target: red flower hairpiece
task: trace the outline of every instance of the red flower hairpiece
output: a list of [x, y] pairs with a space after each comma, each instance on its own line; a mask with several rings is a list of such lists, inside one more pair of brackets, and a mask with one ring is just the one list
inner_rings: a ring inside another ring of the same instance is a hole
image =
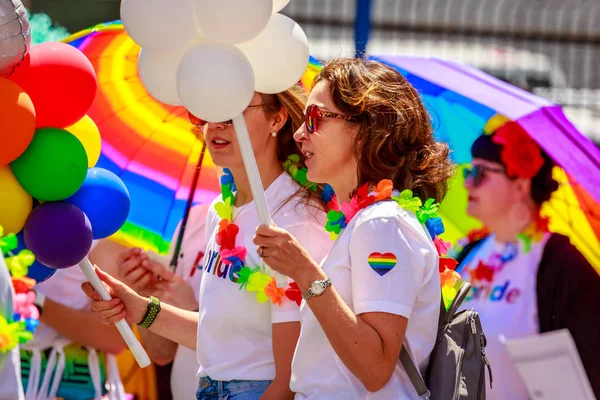
[[529, 179], [534, 177], [542, 167], [544, 163], [540, 148], [537, 144], [519, 124], [515, 122], [509, 122], [496, 130], [492, 137], [492, 141], [503, 146], [501, 157], [506, 169], [507, 175], [514, 178], [522, 178]]

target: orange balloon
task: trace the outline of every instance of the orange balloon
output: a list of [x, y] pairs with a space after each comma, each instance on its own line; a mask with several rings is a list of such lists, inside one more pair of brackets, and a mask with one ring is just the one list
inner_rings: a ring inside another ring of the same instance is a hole
[[36, 121], [35, 110], [32, 101], [22, 88], [10, 80], [0, 77], [0, 167], [13, 161], [21, 155], [27, 148], [32, 140], [35, 131]]

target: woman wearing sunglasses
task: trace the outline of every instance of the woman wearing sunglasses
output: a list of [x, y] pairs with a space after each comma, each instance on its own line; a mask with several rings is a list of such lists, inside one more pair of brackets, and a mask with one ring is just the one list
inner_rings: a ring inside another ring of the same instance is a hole
[[[88, 283], [83, 289], [95, 300], [94, 308], [105, 323], [113, 323], [125, 317], [129, 323], [135, 323], [159, 335], [195, 350], [200, 367], [197, 374], [199, 381], [197, 399], [227, 399], [231, 400], [284, 399], [294, 397], [289, 387], [292, 358], [300, 330], [299, 318], [300, 291], [294, 282], [285, 287], [277, 287], [275, 281], [261, 271], [262, 261], [253, 249], [252, 240], [259, 221], [233, 126], [229, 121], [221, 123], [206, 123], [192, 116], [192, 122], [202, 130], [213, 162], [225, 170], [221, 180], [221, 195], [213, 202], [206, 219], [206, 248], [202, 263], [198, 313], [163, 304], [154, 297], [144, 298], [122, 283], [98, 270], [100, 276], [112, 292], [113, 300], [101, 301]], [[302, 112], [307, 97], [302, 88], [295, 87], [275, 95], [255, 94], [244, 114], [269, 207], [275, 224], [293, 232], [314, 258], [320, 260], [326, 255], [331, 245], [322, 227], [324, 216], [319, 187], [307, 185], [305, 168], [293, 137], [294, 132], [303, 122]]]
[[341, 209], [329, 211], [326, 229], [336, 238], [332, 249], [319, 268], [319, 261], [311, 257], [292, 233], [280, 227], [259, 226], [254, 240], [257, 250], [272, 268], [292, 278], [298, 285], [306, 302], [301, 306], [302, 330], [293, 362], [292, 387], [298, 399], [340, 399], [348, 400], [381, 399], [413, 399], [419, 397], [398, 360], [402, 344], [406, 345], [412, 359], [424, 372], [435, 341], [440, 308], [440, 279], [436, 236], [439, 232], [429, 219], [435, 215], [435, 202], [441, 200], [453, 170], [446, 145], [434, 141], [430, 118], [415, 89], [395, 70], [379, 62], [359, 59], [337, 59], [322, 68], [309, 97], [305, 123], [294, 135], [305, 157], [310, 181], [331, 184], [341, 204]]
[[596, 395], [600, 398], [600, 319], [597, 308], [600, 303], [600, 276], [565, 236], [549, 232], [547, 219], [540, 214], [540, 210], [559, 186], [552, 176], [553, 162], [517, 123], [495, 117], [489, 122], [500, 126], [479, 137], [471, 147], [473, 168], [466, 173], [466, 187], [468, 191], [468, 213], [482, 222], [486, 228], [471, 233], [459, 245], [463, 248], [457, 258], [460, 263], [457, 271], [474, 286], [463, 307], [478, 310], [488, 339], [486, 350], [493, 369], [493, 389], [487, 389], [488, 399], [529, 399], [528, 394], [514, 365], [499, 339], [500, 335], [509, 338], [523, 337], [560, 329], [568, 329], [572, 335]]

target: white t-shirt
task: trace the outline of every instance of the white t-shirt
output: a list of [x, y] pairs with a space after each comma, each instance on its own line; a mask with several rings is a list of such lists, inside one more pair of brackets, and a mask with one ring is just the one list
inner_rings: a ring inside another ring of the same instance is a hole
[[[215, 237], [218, 232], [220, 218], [212, 206], [207, 217], [206, 235], [209, 239], [204, 264], [199, 300], [200, 305], [197, 350], [197, 356], [200, 366], [197, 377], [208, 376], [216, 380], [272, 380], [276, 375], [272, 347], [272, 324], [296, 321], [300, 320], [299, 306], [286, 298], [282, 306], [258, 302], [255, 293], [239, 289], [239, 285], [231, 280], [236, 278], [227, 265], [221, 262]], [[332, 244], [323, 228], [323, 221], [317, 221], [315, 207], [301, 205], [299, 196], [290, 197], [297, 192], [299, 185], [286, 173], [282, 173], [265, 191], [267, 201], [274, 223], [294, 235], [314, 259], [318, 262], [327, 254]], [[259, 266], [261, 261], [257, 254], [253, 239], [256, 227], [260, 225], [254, 201], [234, 210], [233, 221], [239, 228], [235, 246], [245, 246], [248, 252], [245, 262], [251, 268]], [[213, 204], [222, 200], [220, 195]]]
[[[205, 230], [206, 218], [210, 205], [199, 205], [191, 208], [181, 245], [176, 274], [184, 278], [191, 285], [197, 300], [202, 272], [202, 264], [204, 253], [206, 249]], [[171, 375], [171, 388], [173, 400], [188, 400], [194, 398], [198, 385], [195, 375], [198, 369], [198, 364], [195, 351], [180, 345], [177, 350], [173, 363]], [[180, 223], [173, 236], [170, 249], [169, 260], [172, 256], [181, 225]]]
[[[412, 358], [423, 373], [427, 366], [430, 354], [435, 342], [440, 308], [441, 295], [437, 252], [426, 230], [418, 221], [414, 213], [405, 211], [392, 201], [376, 203], [358, 212], [345, 229], [340, 234], [327, 258], [323, 261], [322, 268], [343, 300], [355, 314], [382, 312], [403, 316], [409, 319], [404, 343], [408, 347]], [[379, 392], [369, 393], [361, 382], [347, 369], [332, 347], [318, 321], [304, 301], [301, 308], [302, 318], [302, 331], [293, 361], [291, 387], [296, 394], [296, 399], [359, 400], [373, 400], [414, 399], [418, 397], [404, 369], [398, 364], [389, 382]]]
[[[20, 400], [24, 399], [21, 377], [19, 349], [18, 345], [12, 350], [5, 353], [0, 353], [0, 400]], [[5, 263], [2, 253], [0, 251], [0, 315], [4, 316], [7, 320], [13, 316], [13, 290], [12, 281]]]
[[485, 280], [473, 282], [469, 270], [477, 268], [480, 261], [487, 263], [492, 253], [503, 254], [506, 245], [495, 240], [495, 235], [489, 235], [462, 263], [459, 272], [464, 279], [471, 282], [473, 289], [460, 308], [472, 308], [479, 313], [482, 327], [487, 339], [486, 352], [491, 365], [493, 377], [493, 389], [489, 388], [489, 377], [487, 377], [486, 396], [487, 400], [528, 400], [529, 396], [526, 388], [511, 358], [499, 339], [500, 335], [510, 338], [517, 338], [539, 334], [539, 321], [537, 313], [537, 297], [536, 293], [537, 273], [545, 245], [550, 235], [548, 233], [540, 242], [533, 243], [529, 252], [525, 254], [523, 244], [519, 240], [518, 255], [512, 260], [505, 263], [502, 269], [495, 273], [491, 282]]

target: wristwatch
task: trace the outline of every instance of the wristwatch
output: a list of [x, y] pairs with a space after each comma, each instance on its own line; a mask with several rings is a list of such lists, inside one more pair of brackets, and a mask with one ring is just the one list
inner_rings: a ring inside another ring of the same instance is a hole
[[321, 295], [331, 284], [331, 280], [328, 278], [324, 280], [319, 280], [312, 282], [310, 286], [302, 295], [303, 299], [309, 299], [309, 298]]
[[148, 296], [149, 301], [146, 313], [142, 321], [138, 325], [146, 329], [150, 327], [158, 315], [161, 310], [161, 304], [159, 299], [153, 296]]

